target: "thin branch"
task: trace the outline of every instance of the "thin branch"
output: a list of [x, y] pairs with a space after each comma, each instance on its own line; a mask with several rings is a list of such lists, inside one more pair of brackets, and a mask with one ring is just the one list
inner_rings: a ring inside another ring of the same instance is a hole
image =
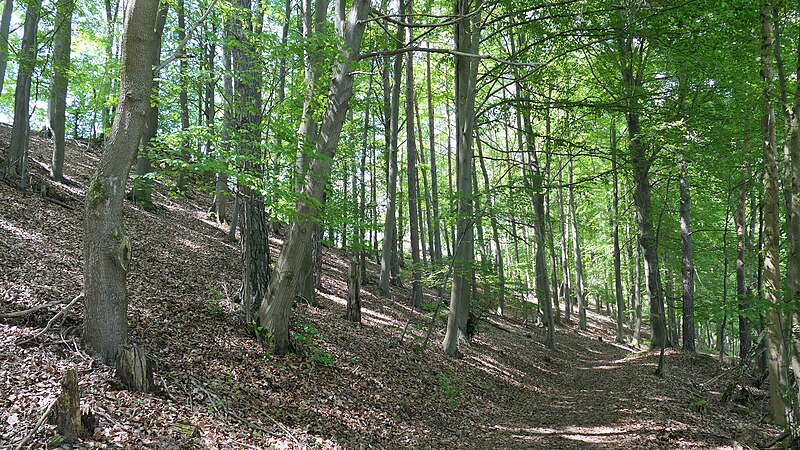
[[357, 55], [356, 60], [360, 60], [380, 56], [393, 56], [398, 54], [402, 54], [410, 52], [425, 52], [472, 58], [483, 60], [490, 60], [511, 66], [519, 67], [538, 68], [545, 64], [543, 63], [519, 63], [502, 59], [489, 55], [474, 54], [447, 49], [413, 46], [393, 50], [370, 52]]
[[190, 28], [186, 33], [186, 35], [182, 41], [178, 45], [174, 52], [159, 65], [154, 70], [156, 73], [181, 56], [186, 45], [191, 38], [193, 34], [202, 22], [204, 22], [211, 12], [215, 5], [217, 0], [212, 0], [209, 6], [203, 14]]
[[61, 300], [56, 300], [24, 310], [7, 313], [0, 314], [0, 318], [18, 318], [27, 316], [46, 308], [59, 304], [65, 303], [67, 300], [59, 299]]
[[49, 330], [53, 324], [58, 318], [63, 316], [66, 312], [74, 306], [77, 301], [83, 297], [83, 293], [82, 292], [74, 298], [63, 308], [49, 320], [44, 329], [41, 330], [31, 337], [20, 340], [16, 343], [19, 344], [34, 340]]
[[41, 426], [45, 420], [50, 414], [56, 402], [57, 401], [53, 401], [45, 410], [35, 424], [32, 430], [19, 442], [15, 448], [15, 450], [19, 450], [29, 441], [30, 441], [37, 431]]

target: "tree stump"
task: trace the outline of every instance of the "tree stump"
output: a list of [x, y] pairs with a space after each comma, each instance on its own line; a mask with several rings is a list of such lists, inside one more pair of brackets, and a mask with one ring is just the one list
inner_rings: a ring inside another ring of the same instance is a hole
[[63, 437], [63, 442], [72, 444], [77, 442], [81, 438], [87, 436], [87, 431], [83, 424], [80, 407], [80, 395], [78, 389], [77, 373], [74, 368], [68, 370], [65, 374], [61, 384], [62, 390], [56, 402], [52, 412], [52, 421], [56, 424], [58, 433]]
[[116, 371], [115, 376], [123, 386], [128, 389], [134, 391], [148, 392], [152, 390], [153, 384], [153, 374], [147, 357], [143, 349], [136, 345], [126, 345], [118, 348], [116, 354]]

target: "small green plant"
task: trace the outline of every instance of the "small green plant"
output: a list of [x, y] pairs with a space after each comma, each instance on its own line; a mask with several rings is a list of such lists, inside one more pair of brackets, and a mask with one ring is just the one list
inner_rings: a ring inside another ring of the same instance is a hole
[[207, 308], [209, 313], [213, 316], [218, 316], [222, 315], [224, 311], [219, 298], [212, 294], [212, 296], [207, 299]]
[[439, 377], [440, 384], [440, 388], [444, 396], [449, 400], [449, 404], [451, 408], [456, 408], [458, 405], [458, 399], [464, 390], [464, 387], [458, 384], [459, 378], [455, 376], [450, 377], [444, 374]]
[[692, 410], [699, 412], [706, 412], [708, 409], [708, 404], [707, 400], [699, 397], [693, 396], [690, 400], [689, 405]]
[[326, 351], [322, 349], [318, 348], [314, 348], [313, 352], [309, 360], [315, 365], [319, 364], [324, 365], [330, 367], [334, 367], [334, 360], [332, 355]]

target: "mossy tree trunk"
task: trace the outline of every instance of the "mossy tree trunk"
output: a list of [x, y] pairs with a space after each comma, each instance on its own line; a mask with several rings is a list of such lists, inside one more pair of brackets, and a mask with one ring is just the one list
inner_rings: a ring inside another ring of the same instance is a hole
[[101, 156], [96, 173], [89, 187], [85, 200], [83, 256], [84, 262], [84, 303], [85, 309], [84, 342], [89, 351], [109, 364], [114, 361], [117, 348], [127, 342], [127, 307], [126, 278], [131, 258], [131, 245], [122, 223], [122, 208], [128, 174], [137, 152], [140, 139], [145, 127], [150, 104], [153, 80], [152, 48], [157, 44], [155, 29], [159, 0], [132, 0], [127, 8], [121, 55], [121, 72], [119, 104], [109, 139]]

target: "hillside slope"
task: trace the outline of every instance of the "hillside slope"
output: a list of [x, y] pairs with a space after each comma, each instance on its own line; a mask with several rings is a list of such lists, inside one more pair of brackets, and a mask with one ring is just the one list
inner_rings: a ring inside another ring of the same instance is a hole
[[[765, 406], [763, 392], [755, 389], [747, 404], [720, 403], [721, 391], [732, 372], [716, 379], [720, 368], [710, 357], [667, 351], [667, 377], [653, 376], [657, 355], [611, 344], [613, 324], [608, 318], [590, 313], [590, 332], [578, 332], [574, 325], [558, 327], [555, 352], [545, 349], [542, 329], [491, 316], [485, 320], [463, 360], [448, 359], [439, 350], [444, 324], [437, 320], [429, 349], [418, 353], [430, 316], [408, 308], [409, 291], [394, 289], [392, 299], [379, 298], [373, 282], [363, 288], [363, 326], [344, 321], [345, 261], [335, 250], [326, 249], [321, 307], [294, 306], [293, 330], [302, 341], [290, 357], [272, 357], [250, 335], [230, 298], [240, 285], [239, 246], [224, 241], [224, 230], [204, 215], [210, 199], [197, 191], [191, 200], [173, 200], [159, 187], [156, 212], [150, 213], [126, 204], [125, 223], [133, 244], [133, 259], [129, 278], [131, 340], [144, 346], [157, 363], [156, 380], [162, 392], [145, 394], [117, 390], [111, 382], [113, 371], [83, 354], [75, 333], [83, 312], [79, 304], [50, 330], [30, 341], [63, 306], [59, 305], [20, 319], [0, 319], [0, 448], [12, 448], [30, 432], [40, 415], [58, 394], [61, 376], [70, 367], [78, 368], [83, 407], [97, 415], [101, 424], [81, 448], [317, 448], [597, 448], [734, 448], [767, 441], [779, 431], [759, 423]], [[66, 185], [53, 185], [46, 196], [22, 193], [0, 182], [0, 314], [56, 300], [75, 298], [82, 286], [81, 244], [82, 198], [98, 155], [85, 145], [72, 142], [67, 149]], [[34, 171], [43, 177], [39, 162], [47, 161], [47, 140], [32, 138]], [[30, 448], [44, 448], [55, 428], [45, 423], [30, 440]], [[8, 146], [8, 126], [0, 127], [0, 153]], [[372, 282], [377, 278], [377, 266], [369, 267]], [[281, 243], [273, 239], [273, 253]]]

